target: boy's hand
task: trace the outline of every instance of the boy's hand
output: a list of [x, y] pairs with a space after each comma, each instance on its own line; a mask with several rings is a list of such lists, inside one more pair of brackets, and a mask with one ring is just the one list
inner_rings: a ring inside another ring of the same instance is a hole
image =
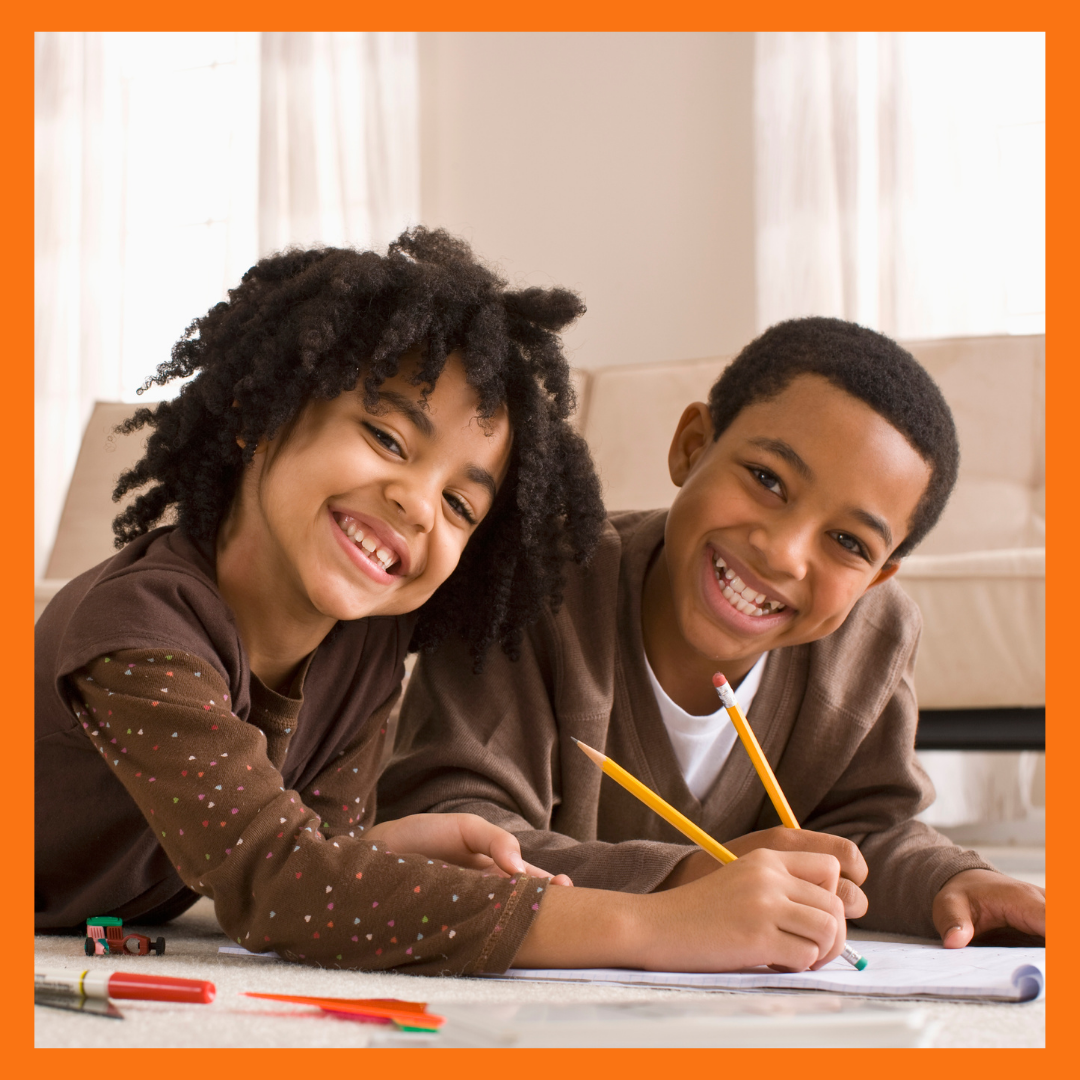
[[1045, 938], [1045, 889], [1009, 877], [997, 872], [979, 869], [972, 869], [958, 873], [948, 880], [935, 897], [932, 908], [932, 919], [945, 948], [963, 948], [975, 937], [1003, 927], [1037, 938]]
[[[862, 854], [854, 843], [842, 837], [806, 830], [777, 827], [748, 834], [723, 843], [739, 859], [760, 847], [780, 851], [803, 851], [831, 855], [839, 861], [841, 875], [837, 886], [837, 893], [844, 905], [845, 918], [856, 919], [867, 913], [868, 901], [859, 886], [866, 878], [868, 869]], [[720, 864], [704, 851], [697, 851], [682, 861], [659, 888], [663, 890], [679, 886], [720, 868]]]
[[546, 871], [526, 863], [522, 859], [518, 840], [510, 833], [476, 815], [467, 813], [418, 814], [380, 823], [365, 833], [365, 839], [378, 841], [398, 854], [417, 854], [468, 868], [489, 869], [503, 877], [524, 873], [552, 879], [552, 884], [572, 886], [570, 878], [565, 875], [552, 876]]

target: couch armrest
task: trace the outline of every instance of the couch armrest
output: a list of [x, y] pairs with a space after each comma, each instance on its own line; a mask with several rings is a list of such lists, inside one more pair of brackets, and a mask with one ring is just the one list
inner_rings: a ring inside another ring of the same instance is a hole
[[913, 555], [905, 560], [896, 580], [922, 609], [924, 628], [916, 669], [916, 685], [921, 709], [1039, 706], [1045, 705], [1045, 548], [1028, 548], [983, 551], [946, 555]]

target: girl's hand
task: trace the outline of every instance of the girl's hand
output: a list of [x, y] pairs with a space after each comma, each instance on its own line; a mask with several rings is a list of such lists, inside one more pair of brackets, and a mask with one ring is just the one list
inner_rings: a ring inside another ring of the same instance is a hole
[[488, 869], [502, 877], [525, 873], [541, 877], [551, 877], [551, 884], [571, 886], [573, 881], [565, 874], [553, 876], [546, 871], [523, 862], [519, 842], [512, 834], [475, 814], [465, 813], [418, 814], [380, 823], [365, 833], [365, 839], [377, 841], [398, 854], [417, 854], [467, 868]]
[[835, 856], [805, 851], [778, 851], [759, 847], [731, 864], [680, 887], [647, 894], [629, 894], [588, 889], [548, 890], [540, 905], [539, 912], [512, 964], [516, 967], [625, 967], [664, 971], [737, 971], [763, 965], [790, 971], [817, 969], [832, 961], [842, 950], [846, 936], [843, 905], [836, 893], [840, 867]]

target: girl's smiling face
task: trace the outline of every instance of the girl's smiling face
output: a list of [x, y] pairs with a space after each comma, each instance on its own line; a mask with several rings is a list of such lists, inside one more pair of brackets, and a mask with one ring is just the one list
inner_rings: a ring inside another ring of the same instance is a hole
[[698, 402], [685, 411], [668, 456], [673, 481], [681, 488], [669, 512], [663, 548], [649, 573], [642, 607], [647, 654], [663, 684], [662, 672], [685, 671], [689, 686], [704, 678], [699, 700], [716, 707], [709, 676], [718, 668], [737, 681], [767, 649], [817, 640], [838, 628], [865, 589], [890, 577], [899, 566], [886, 560], [907, 533], [908, 523], [929, 479], [929, 467], [901, 433], [867, 405], [817, 375], [798, 376], [776, 397], [745, 407], [715, 442], [707, 406]]
[[314, 626], [373, 615], [394, 615], [418, 609], [452, 573], [467, 542], [490, 508], [510, 462], [511, 432], [505, 408], [483, 423], [477, 418], [478, 397], [466, 380], [462, 361], [452, 355], [426, 401], [406, 370], [381, 384], [379, 404], [372, 410], [364, 404], [362, 389], [346, 392], [329, 401], [314, 400], [305, 407], [285, 437], [270, 441], [256, 453], [219, 540], [219, 566], [223, 542], [234, 548], [230, 566], [244, 565], [249, 587], [232, 595], [249, 594], [257, 581], [280, 618]]

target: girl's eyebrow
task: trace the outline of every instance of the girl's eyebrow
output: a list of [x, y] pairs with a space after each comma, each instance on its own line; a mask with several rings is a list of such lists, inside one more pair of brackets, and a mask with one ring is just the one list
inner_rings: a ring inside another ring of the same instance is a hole
[[[392, 390], [379, 390], [379, 406], [385, 405], [403, 414], [426, 438], [435, 434], [435, 427], [429, 415], [419, 404], [406, 396]], [[497, 493], [497, 486], [494, 478], [489, 471], [476, 464], [470, 464], [465, 467], [465, 473], [469, 479], [483, 487], [489, 494], [493, 502]]]
[[392, 390], [379, 390], [379, 405], [385, 405], [402, 414], [426, 437], [431, 437], [435, 431], [434, 425], [426, 411], [421, 405], [404, 395]]
[[488, 492], [493, 503], [497, 493], [495, 480], [489, 471], [475, 464], [471, 464], [466, 467], [466, 474], [470, 480], [484, 487]]

